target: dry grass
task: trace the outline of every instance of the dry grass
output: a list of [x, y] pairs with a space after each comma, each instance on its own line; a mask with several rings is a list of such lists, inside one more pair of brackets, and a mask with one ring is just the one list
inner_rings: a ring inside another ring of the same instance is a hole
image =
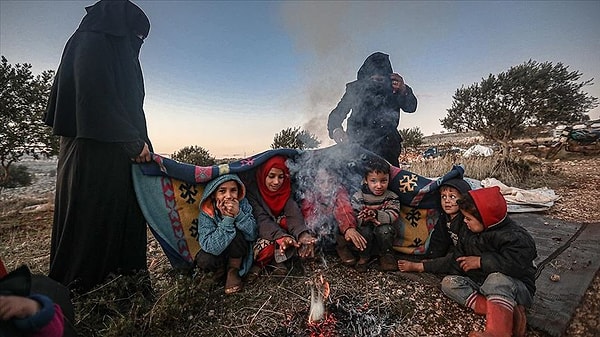
[[459, 155], [449, 155], [444, 157], [414, 162], [404, 167], [405, 169], [426, 177], [439, 177], [446, 173], [455, 165], [462, 165], [465, 169], [465, 177], [481, 180], [488, 178], [495, 178], [510, 186], [532, 188], [544, 182], [544, 178], [553, 174], [551, 166], [532, 156], [503, 158], [498, 155], [487, 157], [478, 156], [465, 158]]
[[[324, 254], [323, 259], [309, 264], [295, 263], [288, 277], [264, 275], [254, 284], [248, 285], [242, 293], [226, 296], [223, 292], [223, 285], [212, 281], [210, 275], [199, 274], [194, 277], [172, 270], [158, 243], [149, 235], [148, 250], [148, 268], [153, 294], [147, 292], [147, 274], [115, 277], [86, 294], [76, 294], [73, 298], [76, 311], [75, 326], [82, 336], [312, 336], [464, 336], [473, 329], [481, 330], [485, 320], [444, 296], [439, 289], [439, 279], [431, 275], [421, 274], [383, 273], [373, 269], [363, 275], [341, 265], [336, 256]], [[573, 195], [551, 211], [561, 218], [583, 216], [581, 190], [571, 186], [586, 178], [591, 194], [598, 177], [594, 160], [576, 162], [574, 169], [582, 176], [572, 176], [571, 162], [563, 164], [555, 162], [539, 163], [528, 161], [529, 169], [510, 163], [499, 163], [496, 158], [445, 158], [413, 164], [408, 170], [427, 176], [438, 176], [448, 171], [453, 164], [462, 163], [466, 168], [466, 175], [477, 180], [492, 176], [510, 185], [537, 187], [549, 183], [561, 196], [573, 190]], [[0, 254], [10, 270], [26, 262], [35, 273], [48, 273], [48, 266], [52, 212], [19, 214], [18, 210], [34, 204], [32, 200], [11, 200], [0, 203]], [[317, 270], [331, 283], [331, 294], [327, 301], [328, 319], [322, 324], [308, 325], [310, 291], [308, 282]], [[589, 319], [579, 319], [572, 325], [570, 337], [590, 335]], [[597, 311], [581, 313], [584, 318], [597, 317]], [[547, 336], [542, 332], [529, 330], [527, 336]], [[523, 179], [522, 183], [514, 184], [511, 179]], [[515, 168], [517, 173], [503, 172]], [[590, 219], [589, 208], [585, 219]], [[587, 166], [595, 170], [587, 172]]]

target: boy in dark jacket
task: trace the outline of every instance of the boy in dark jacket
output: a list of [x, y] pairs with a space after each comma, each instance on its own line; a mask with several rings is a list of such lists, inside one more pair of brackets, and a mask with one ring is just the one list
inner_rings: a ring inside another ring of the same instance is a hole
[[398, 260], [398, 269], [403, 272], [414, 272], [447, 273], [447, 267], [453, 258], [455, 247], [461, 239], [472, 235], [464, 223], [464, 217], [460, 211], [458, 204], [464, 194], [471, 190], [471, 186], [462, 178], [455, 178], [447, 181], [440, 185], [440, 200], [442, 212], [435, 226], [425, 260], [421, 262], [414, 262], [406, 260]]
[[455, 301], [473, 309], [476, 314], [486, 314], [486, 327], [484, 332], [470, 332], [469, 337], [488, 336], [492, 337], [509, 336], [524, 336], [526, 328], [525, 307], [531, 306], [535, 290], [535, 276], [536, 268], [533, 261], [537, 256], [535, 243], [531, 235], [522, 227], [518, 225], [508, 217], [506, 201], [496, 186], [469, 191], [459, 203], [467, 228], [474, 234], [460, 241], [456, 248], [455, 257], [450, 266], [452, 275], [444, 277], [441, 286], [444, 293]]

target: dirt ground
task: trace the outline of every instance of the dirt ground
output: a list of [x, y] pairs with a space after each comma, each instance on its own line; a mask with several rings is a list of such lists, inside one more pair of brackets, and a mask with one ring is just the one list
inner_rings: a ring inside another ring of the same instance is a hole
[[[48, 207], [27, 207], [38, 204], [43, 200], [36, 198], [0, 200], [0, 255], [10, 270], [21, 264], [28, 264], [34, 273], [47, 273], [48, 269], [52, 214]], [[561, 197], [546, 214], [551, 217], [572, 222], [600, 223], [600, 157], [573, 156], [569, 158], [541, 164], [549, 174], [545, 184]], [[430, 314], [416, 315], [401, 318], [411, 322], [419, 321], [421, 326], [401, 333], [388, 330], [388, 336], [419, 335], [455, 336], [464, 335], [474, 326], [481, 328], [483, 320], [470, 314], [440, 296], [425, 297], [422, 293], [428, 289], [420, 289], [410, 279], [378, 273], [354, 281], [375, 288], [380, 297], [384, 291], [399, 292], [397, 282], [402, 282], [402, 289], [412, 289], [414, 293], [423, 295], [418, 301], [431, 301], [431, 303], [419, 304], [418, 309], [428, 305], [433, 308]], [[567, 329], [565, 336], [597, 336], [600, 331], [600, 273], [595, 278]], [[265, 278], [260, 285], [245, 291], [245, 296], [254, 302], [248, 315], [249, 324], [256, 331], [245, 335], [269, 335], [268, 328], [257, 327], [259, 312], [269, 318], [269, 310], [264, 309], [261, 304], [277, 302], [272, 307], [294, 300], [295, 296], [288, 289], [263, 295], [263, 287], [275, 287], [283, 290], [279, 279]], [[148, 264], [159, 298], [170, 292], [169, 285], [173, 277], [168, 271], [168, 263], [156, 241], [149, 238]], [[271, 330], [271, 335], [292, 336], [298, 335], [295, 330], [283, 331], [281, 327], [304, 319], [306, 312], [302, 311], [302, 319], [292, 315], [280, 316], [273, 314], [275, 326], [279, 326], [279, 330]], [[228, 307], [231, 303], [243, 299], [239, 296], [235, 300], [225, 299], [220, 295], [211, 300], [220, 301], [215, 310], [214, 304], [204, 304], [208, 309], [198, 314], [210, 324], [212, 315], [219, 312], [218, 306]], [[354, 298], [361, 299], [361, 294], [345, 294], [341, 280], [337, 286], [337, 296], [346, 300], [331, 304], [331, 309], [341, 313]], [[330, 277], [349, 278], [347, 270], [334, 267], [329, 271]], [[386, 296], [377, 299], [382, 309], [395, 310]], [[87, 326], [84, 315], [79, 314], [79, 330], [90, 331], [96, 328]], [[183, 335], [219, 335], [217, 331], [205, 334], [188, 332], [201, 323], [195, 323]], [[363, 314], [359, 318], [368, 319], [372, 309], [360, 309]], [[528, 330], [528, 336], [546, 336], [543, 332]], [[219, 322], [220, 327], [234, 325], [222, 317]], [[231, 315], [243, 315], [243, 308]], [[428, 324], [444, 325], [433, 329]], [[350, 314], [349, 322], [358, 318]], [[237, 331], [244, 331], [239, 324]], [[223, 330], [232, 336], [231, 330]], [[198, 318], [190, 316], [188, 321]], [[299, 305], [306, 306], [302, 300]]]

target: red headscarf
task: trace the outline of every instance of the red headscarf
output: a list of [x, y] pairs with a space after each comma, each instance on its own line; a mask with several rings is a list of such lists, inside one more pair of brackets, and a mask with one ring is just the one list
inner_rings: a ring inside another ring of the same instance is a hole
[[[291, 186], [289, 170], [285, 164], [286, 158], [282, 156], [273, 156], [257, 169], [256, 178], [258, 187], [260, 194], [275, 217], [281, 215], [285, 205], [291, 194]], [[266, 178], [269, 172], [273, 168], [279, 169], [283, 171], [285, 178], [281, 187], [277, 191], [273, 192], [268, 189], [265, 183]]]

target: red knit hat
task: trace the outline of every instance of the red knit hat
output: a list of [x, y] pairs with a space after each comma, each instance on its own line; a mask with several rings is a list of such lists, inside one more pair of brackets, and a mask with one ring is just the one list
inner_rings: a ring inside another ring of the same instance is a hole
[[495, 225], [503, 221], [507, 215], [507, 204], [505, 199], [501, 193], [498, 186], [489, 187], [473, 190], [468, 192], [472, 198], [481, 216], [483, 225], [486, 229]]

